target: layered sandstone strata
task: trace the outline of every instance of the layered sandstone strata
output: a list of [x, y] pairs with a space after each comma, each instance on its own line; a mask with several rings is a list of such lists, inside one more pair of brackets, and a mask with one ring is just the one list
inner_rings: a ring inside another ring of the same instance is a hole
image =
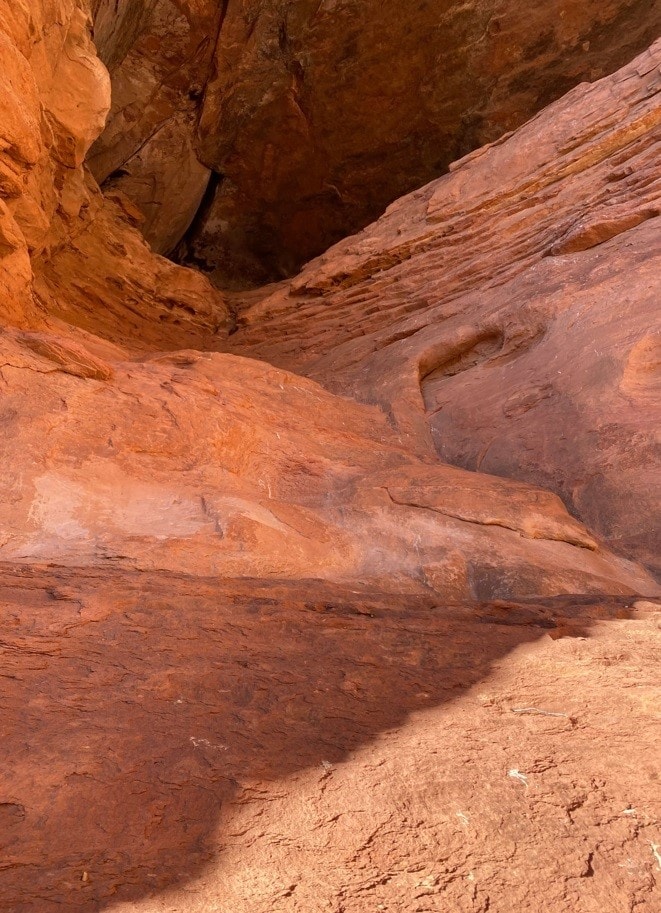
[[[166, 126], [111, 182], [104, 195], [84, 162], [110, 108], [108, 75], [90, 39], [89, 9], [82, 0], [0, 1], [0, 720], [0, 908], [17, 913], [132, 913], [413, 911], [602, 913], [610, 907], [655, 911], [661, 861], [654, 719], [658, 586], [638, 560], [651, 558], [655, 295], [658, 285], [659, 45], [607, 80], [578, 88], [510, 137], [454, 165], [450, 175], [395, 204], [384, 218], [307, 267], [296, 280], [248, 294], [223, 297], [202, 275], [155, 255], [137, 230], [143, 216], [125, 193], [154, 171], [154, 208], [167, 187], [198, 196], [206, 175], [162, 170], [161, 140], [188, 157], [193, 97], [184, 100], [191, 69], [155, 91]], [[190, 49], [205, 14], [203, 5], [98, 1], [95, 35], [114, 74], [161, 58], [152, 35]], [[132, 114], [154, 115], [138, 91]], [[179, 231], [190, 213], [183, 204], [172, 215]]]
[[91, 145], [102, 131], [111, 105], [109, 76], [90, 39], [91, 22], [86, 0], [56, 0], [37, 4], [5, 2], [0, 5], [0, 42], [2, 46], [0, 109], [0, 318], [3, 324], [35, 328], [53, 324], [56, 318], [127, 340], [134, 336], [137, 345], [153, 339], [155, 345], [179, 345], [186, 339], [202, 346], [200, 327], [206, 337], [227, 327], [226, 304], [203, 277], [154, 256], [136, 228], [143, 216], [122, 195], [105, 199], [83, 163]]
[[[288, 372], [234, 356], [202, 353], [223, 345], [228, 306], [203, 277], [151, 254], [131, 224], [133, 210], [121, 195], [104, 198], [81, 162], [107, 111], [108, 79], [90, 41], [82, 8], [64, 4], [37, 21], [31, 14], [9, 20], [17, 37], [12, 58], [33, 98], [33, 121], [7, 120], [14, 133], [2, 160], [15, 173], [5, 217], [16, 243], [3, 259], [6, 275], [22, 281], [2, 339], [3, 424], [2, 463], [22, 470], [3, 475], [1, 558], [97, 565], [110, 561], [135, 568], [184, 569], [191, 573], [379, 581], [386, 575], [396, 590], [442, 592], [454, 599], [564, 592], [651, 592], [655, 586], [641, 569], [612, 555], [551, 495], [528, 486], [439, 465], [426, 443], [422, 410], [417, 432], [399, 420], [403, 394], [408, 409], [409, 370], [397, 368], [399, 390], [374, 398], [374, 388], [386, 390], [378, 366], [371, 366], [361, 389], [350, 389], [342, 340], [377, 312], [385, 316], [392, 306], [387, 289], [377, 293], [368, 275], [394, 255], [379, 223], [373, 230], [379, 261], [341, 281], [357, 300], [357, 280], [379, 303], [376, 310], [364, 301], [338, 326], [339, 300], [324, 295], [348, 269], [344, 247], [306, 270], [288, 293], [284, 288], [245, 315], [235, 348], [277, 361], [282, 346], [305, 347], [292, 333], [280, 303], [285, 296], [304, 335], [328, 334], [324, 357], [333, 364], [331, 385], [377, 406], [351, 401]], [[593, 92], [611, 91], [617, 107], [602, 159], [627, 136], [646, 147], [655, 95], [647, 90], [654, 57], [649, 55]], [[40, 89], [42, 44], [54, 34], [61, 38], [47, 60], [64, 60], [59, 91], [57, 62], [46, 87]], [[422, 223], [403, 201], [396, 250], [405, 250]], [[505, 270], [522, 273], [529, 262], [503, 237]], [[440, 227], [434, 210], [423, 246], [433, 247], [449, 228], [448, 214]], [[562, 135], [573, 98], [545, 116]], [[604, 142], [588, 126], [590, 137], [572, 172]], [[627, 112], [642, 92], [637, 126], [630, 127]], [[38, 221], [25, 221], [25, 209], [42, 219], [42, 235], [31, 235]], [[419, 290], [427, 297], [433, 278], [428, 268]], [[333, 323], [310, 316], [320, 303]], [[17, 156], [31, 136], [35, 151]], [[75, 96], [71, 65], [82, 84]], [[22, 114], [19, 93], [8, 100]], [[400, 333], [396, 320], [390, 319], [388, 333]], [[258, 324], [256, 345], [248, 330]]]
[[106, 129], [91, 151], [90, 164], [97, 179], [126, 192], [146, 216], [143, 232], [158, 252], [168, 252], [187, 234], [177, 255], [213, 271], [220, 283], [255, 283], [289, 274], [330, 245], [376, 218], [391, 201], [443, 173], [453, 160], [515, 128], [582, 80], [593, 81], [625, 64], [659, 36], [661, 12], [647, 0], [567, 0], [537, 3], [523, 12], [519, 0], [436, 0], [403, 5], [399, 0], [277, 0], [94, 0], [95, 38], [113, 79], [113, 103]]
[[382, 405], [410, 446], [466, 468], [529, 481], [557, 491], [571, 511], [620, 551], [654, 564], [658, 561], [659, 523], [657, 490], [659, 412], [658, 304], [661, 263], [661, 171], [659, 167], [661, 108], [661, 47], [659, 42], [614, 76], [574, 90], [510, 136], [454, 164], [449, 175], [394, 204], [381, 220], [308, 265], [291, 283], [238, 299], [240, 331], [231, 337], [232, 351], [262, 358], [320, 381], [331, 390]]

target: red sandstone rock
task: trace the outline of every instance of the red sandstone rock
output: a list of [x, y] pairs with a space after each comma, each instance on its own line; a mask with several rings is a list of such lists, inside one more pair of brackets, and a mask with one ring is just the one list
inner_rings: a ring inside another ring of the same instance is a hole
[[580, 86], [511, 136], [455, 164], [450, 175], [395, 203], [381, 220], [308, 265], [292, 282], [239, 300], [241, 330], [231, 338], [232, 350], [308, 374], [333, 390], [385, 407], [402, 435], [424, 454], [429, 430], [439, 456], [464, 467], [527, 480], [558, 492], [573, 512], [617, 549], [655, 565], [658, 560], [658, 365], [655, 337], [658, 332], [661, 188], [659, 125], [661, 121], [660, 44], [617, 74], [591, 86]]
[[364, 582], [408, 592], [434, 591], [455, 600], [566, 592], [654, 593], [656, 585], [639, 569], [601, 549], [583, 526], [568, 516], [557, 497], [529, 487], [416, 459], [380, 410], [330, 394], [317, 384], [261, 363], [232, 356], [187, 351], [148, 358], [134, 356], [82, 334], [65, 336], [6, 332], [0, 339], [0, 381], [4, 385], [0, 464], [22, 470], [2, 476], [0, 559], [24, 562], [45, 561], [72, 566], [118, 564], [132, 568], [181, 570], [190, 573]]
[[168, 349], [191, 346], [201, 349], [217, 349], [224, 340], [231, 321], [224, 298], [201, 273], [182, 268], [152, 252], [135, 227], [139, 215], [128, 199], [118, 194], [110, 194], [104, 198], [94, 186], [84, 221], [73, 222], [68, 233], [58, 246], [33, 259], [34, 278], [33, 287], [42, 307], [48, 314], [109, 340], [125, 344], [140, 351]]
[[[200, 275], [153, 255], [138, 233], [139, 212], [119, 190], [105, 199], [81, 162], [108, 105], [108, 80], [88, 38], [82, 2], [56, 0], [30, 5], [0, 0], [0, 560], [0, 909], [18, 913], [270, 911], [467, 911], [602, 913], [610, 907], [654, 912], [661, 864], [653, 721], [658, 603], [636, 598], [659, 590], [642, 567], [612, 554], [600, 541], [605, 531], [618, 547], [652, 525], [645, 494], [656, 362], [649, 331], [656, 284], [658, 47], [603, 84], [581, 88], [513, 137], [456, 165], [451, 176], [397, 204], [382, 221], [313, 264], [294, 282], [236, 299], [241, 327], [230, 354], [219, 354], [230, 319], [226, 300]], [[483, 417], [512, 444], [492, 442], [499, 474], [543, 476], [564, 495], [580, 471], [592, 473], [592, 495], [572, 506], [613, 512], [612, 528], [598, 519], [596, 536], [566, 511], [558, 497], [525, 482], [440, 464], [431, 442], [470, 454], [484, 432]], [[153, 3], [118, 3], [102, 39], [113, 68], [144, 38]], [[140, 154], [134, 177], [158, 162], [157, 147]], [[186, 32], [194, 6], [172, 12]], [[625, 455], [626, 429], [636, 434], [637, 453]], [[165, 114], [168, 125], [179, 117], [174, 93]], [[557, 445], [558, 427], [576, 446]]]
[[[60, 113], [63, 134], [58, 146], [43, 145], [40, 190], [46, 175], [60, 175], [53, 186], [47, 244], [20, 237], [20, 208], [29, 197], [38, 168], [25, 161], [26, 181], [16, 201], [18, 247], [32, 256], [23, 316], [8, 316], [22, 331], [7, 330], [0, 340], [4, 435], [0, 444], [2, 465], [22, 469], [0, 477], [1, 557], [17, 561], [52, 561], [74, 565], [120, 563], [133, 568], [182, 569], [192, 573], [380, 582], [386, 576], [395, 591], [436, 591], [451, 599], [572, 592], [652, 593], [656, 586], [644, 572], [604, 551], [553, 497], [528, 486], [464, 474], [440, 465], [411, 433], [393, 428], [384, 411], [333, 395], [317, 384], [260, 363], [225, 355], [203, 355], [200, 350], [219, 348], [227, 321], [227, 305], [202, 276], [153, 255], [134, 229], [135, 212], [121, 195], [104, 199], [76, 159], [62, 163], [58, 149], [69, 145], [65, 126], [71, 119]], [[80, 104], [79, 137], [94, 133], [98, 107]], [[82, 98], [93, 98], [100, 66], [94, 59]], [[178, 348], [192, 351], [159, 357], [157, 353]]]
[[200, 98], [209, 75], [223, 4], [213, 0], [93, 0], [91, 8], [95, 16], [94, 36], [102, 58], [111, 71], [113, 84], [113, 103], [105, 130], [91, 151], [89, 163], [95, 177], [107, 187], [121, 190], [133, 200], [146, 217], [141, 230], [155, 251], [168, 254], [187, 230], [200, 205], [211, 173], [199, 160], [194, 147]]
[[83, 4], [69, 0], [29, 6], [7, 2], [0, 3], [0, 43], [3, 62], [0, 87], [0, 320], [5, 324], [39, 329], [49, 322], [49, 315], [62, 315], [69, 322], [143, 349], [192, 345], [217, 348], [213, 334], [226, 332], [229, 318], [224, 300], [200, 274], [184, 270], [152, 254], [136, 229], [141, 215], [128, 200], [105, 200], [82, 164], [89, 147], [102, 130], [110, 105], [110, 81], [89, 37], [90, 21]]
[[332, 586], [192, 579], [185, 575], [6, 568], [0, 569], [0, 640], [3, 649], [0, 760], [0, 906], [15, 913], [118, 910], [122, 913], [198, 913], [215, 909], [249, 913], [393, 910], [402, 913], [493, 910], [523, 913], [591, 913], [630, 908], [655, 913], [659, 891], [658, 735], [653, 713], [657, 702], [658, 606], [569, 598], [535, 602], [461, 606]]
[[204, 95], [199, 147], [202, 160], [223, 176], [186, 246], [198, 262], [206, 262], [221, 279], [286, 275], [342, 237], [375, 219], [391, 201], [443, 173], [451, 161], [515, 128], [580, 81], [596, 79], [622, 66], [660, 35], [661, 11], [647, 0], [587, 0], [530, 4], [523, 10], [520, 0], [483, 0], [460, 3], [443, 0], [403, 4], [395, 0], [242, 0], [228, 4], [215, 55], [215, 72]]
[[[243, 283], [285, 274], [377, 216], [390, 201], [444, 172], [452, 160], [515, 127], [581, 80], [593, 80], [621, 66], [658, 36], [661, 18], [647, 0], [595, 0], [539, 4], [524, 15], [516, 0], [472, 0], [468, 3], [428, 2], [405, 6], [394, 1], [244, 0], [230, 4], [207, 0], [92, 0], [95, 41], [113, 77], [113, 104], [107, 126], [88, 158], [95, 178], [128, 194], [146, 216], [142, 231], [157, 252], [169, 252], [188, 229], [199, 206], [199, 215], [179, 253], [211, 268], [222, 281]], [[211, 168], [215, 173], [204, 201]]]

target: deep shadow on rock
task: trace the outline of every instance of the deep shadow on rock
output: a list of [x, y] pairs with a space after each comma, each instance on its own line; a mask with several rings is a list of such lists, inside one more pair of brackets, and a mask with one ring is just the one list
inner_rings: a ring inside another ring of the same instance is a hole
[[0, 774], [0, 907], [13, 913], [104, 910], [119, 902], [148, 897], [195, 877], [224, 844], [216, 830], [222, 806], [251, 802], [251, 791], [303, 769], [334, 766], [381, 733], [403, 725], [410, 714], [453, 700], [488, 674], [493, 664], [516, 647], [540, 638], [584, 634], [594, 620], [629, 616], [626, 598], [563, 597], [508, 603], [442, 606], [427, 598], [358, 592], [315, 581], [295, 583], [202, 579], [170, 574], [4, 567], [0, 571], [2, 667]]

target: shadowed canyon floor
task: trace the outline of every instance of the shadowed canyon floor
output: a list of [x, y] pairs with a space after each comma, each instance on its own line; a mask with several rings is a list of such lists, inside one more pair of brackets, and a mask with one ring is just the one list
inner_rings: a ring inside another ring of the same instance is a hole
[[[400, 102], [379, 96], [378, 81], [400, 72], [383, 49], [420, 43], [434, 4], [419, 3], [403, 36], [399, 4], [364, 4], [364, 39], [345, 46], [331, 24], [354, 15], [357, 4], [259, 2], [57, 0], [0, 3], [0, 908], [3, 913], [447, 913], [654, 913], [661, 908], [659, 669], [658, 505], [661, 45], [657, 42], [610, 77], [577, 86], [520, 128], [454, 163], [448, 174], [393, 204], [380, 220], [304, 267], [296, 278], [249, 292], [221, 292], [204, 276], [154, 253], [169, 250], [193, 218], [187, 254], [281, 274], [297, 255], [360, 223], [388, 197], [444, 169], [422, 148], [408, 166]], [[553, 32], [537, 42], [551, 3], [522, 18], [511, 1], [455, 4], [424, 51], [442, 61], [414, 127], [449, 158], [518, 124], [570, 85], [623, 63], [653, 39], [655, 13], [638, 0], [564, 3]], [[366, 84], [375, 86], [371, 126], [358, 136], [354, 121], [365, 116]], [[327, 125], [347, 99], [363, 99], [330, 137]], [[470, 74], [487, 59], [494, 65], [477, 85]], [[375, 151], [345, 147], [348, 133]]]
[[218, 581], [164, 573], [0, 568], [3, 662], [1, 761], [2, 864], [0, 902], [6, 911], [151, 911], [419, 911], [554, 910], [581, 913], [653, 909], [659, 881], [658, 730], [654, 719], [658, 696], [659, 606], [629, 599], [561, 598], [471, 605], [439, 604], [429, 599], [352, 591], [317, 582]]

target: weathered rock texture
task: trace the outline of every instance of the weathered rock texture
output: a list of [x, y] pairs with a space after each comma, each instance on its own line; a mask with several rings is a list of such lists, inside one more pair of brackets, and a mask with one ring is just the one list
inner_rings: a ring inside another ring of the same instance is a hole
[[453, 165], [451, 174], [394, 204], [382, 220], [309, 265], [293, 282], [241, 300], [240, 331], [231, 338], [234, 352], [258, 356], [316, 379], [331, 389], [384, 407], [404, 437], [424, 450], [427, 429], [440, 457], [464, 467], [527, 480], [555, 490], [574, 513], [624, 553], [657, 563], [659, 538], [658, 468], [659, 388], [658, 315], [661, 236], [658, 217], [661, 210], [661, 46], [659, 42], [612, 78], [575, 89], [511, 136]]
[[[659, 45], [602, 83], [581, 87], [506, 140], [456, 165], [451, 175], [396, 204], [381, 221], [309, 266], [295, 281], [241, 296], [223, 296], [201, 275], [155, 255], [137, 230], [141, 215], [125, 193], [153, 173], [152, 205], [175, 191], [181, 198], [169, 216], [181, 231], [207, 178], [179, 166], [191, 152], [196, 94], [190, 75], [211, 65], [212, 47], [198, 42], [220, 22], [203, 4], [95, 2], [97, 41], [126, 93], [91, 161], [114, 155], [112, 135], [131, 165], [102, 191], [84, 162], [110, 108], [109, 79], [90, 39], [89, 9], [82, 0], [0, 1], [0, 820], [0, 909], [13, 913], [226, 911], [460, 913], [655, 911], [661, 865], [652, 711], [655, 634], [659, 587], [637, 559], [650, 557], [654, 294], [658, 281]], [[162, 69], [164, 39], [179, 42], [170, 73]], [[166, 139], [179, 167], [164, 172], [159, 144]], [[167, 248], [162, 222], [146, 210], [148, 229]], [[258, 16], [253, 33], [257, 48], [273, 23]], [[244, 34], [231, 20], [220, 41]], [[236, 63], [255, 53], [249, 35]], [[282, 85], [273, 77], [274, 114]]]
[[95, 0], [95, 35], [113, 76], [114, 98], [108, 127], [92, 151], [90, 162], [96, 177], [125, 191], [146, 215], [145, 234], [159, 252], [167, 252], [185, 232], [201, 202], [211, 168], [215, 174], [199, 215], [178, 255], [215, 270], [218, 281], [257, 281], [290, 274], [303, 263], [380, 214], [389, 202], [443, 173], [451, 161], [512, 129], [582, 80], [594, 80], [620, 67], [655, 40], [661, 29], [661, 11], [647, 0], [562, 0], [535, 4], [523, 11], [519, 0], [436, 0], [403, 5], [399, 0], [247, 0]]
[[420, 599], [351, 592], [335, 587], [207, 581], [169, 574], [2, 569], [0, 573], [0, 637], [4, 646], [0, 757], [0, 905], [13, 913], [119, 911], [126, 913], [327, 913], [331, 911], [415, 913], [525, 913], [600, 913], [630, 909], [646, 913], [657, 911], [661, 879], [658, 777], [658, 606], [574, 598], [517, 604], [450, 606]]
[[656, 587], [642, 571], [608, 553], [566, 512], [558, 498], [531, 487], [419, 460], [391, 428], [381, 410], [334, 396], [315, 383], [253, 361], [191, 351], [140, 359], [92, 337], [7, 330], [0, 339], [0, 380], [3, 384], [1, 462], [12, 470], [2, 476], [0, 557], [21, 562], [48, 561], [72, 565], [118, 563], [129, 567], [181, 569], [190, 573], [368, 581], [375, 584], [387, 575], [391, 587], [405, 591], [433, 590], [457, 599], [564, 592], [652, 593]]
[[656, 588], [645, 574], [601, 549], [586, 529], [567, 514], [558, 498], [534, 488], [418, 460], [390, 428], [382, 411], [331, 395], [317, 384], [257, 362], [191, 351], [138, 360], [108, 346], [44, 333], [6, 332], [0, 339], [0, 378], [3, 388], [1, 465], [22, 469], [2, 476], [0, 559], [175, 569], [191, 573], [366, 581], [376, 584], [387, 576], [392, 587], [409, 592], [427, 588], [458, 599], [565, 592], [651, 593]]
[[209, 75], [224, 3], [214, 0], [93, 0], [94, 35], [101, 57], [112, 73], [113, 101], [106, 129], [91, 152], [89, 164], [97, 180], [126, 193], [138, 206], [145, 218], [141, 230], [155, 251], [168, 254], [187, 230], [200, 206], [209, 180], [210, 170], [201, 163], [194, 147], [200, 102]]
[[0, 108], [0, 319], [3, 324], [35, 328], [52, 325], [54, 317], [127, 341], [135, 334], [136, 345], [178, 346], [186, 341], [214, 347], [213, 334], [226, 328], [228, 317], [224, 300], [201, 275], [184, 270], [152, 254], [136, 227], [142, 216], [128, 200], [104, 198], [82, 163], [91, 145], [102, 130], [110, 105], [110, 81], [89, 37], [90, 18], [84, 0], [57, 0], [47, 3], [7, 3], [0, 4], [0, 41], [2, 48]]
[[[655, 586], [641, 569], [613, 556], [565, 511], [558, 498], [534, 488], [440, 465], [422, 436], [397, 422], [401, 397], [393, 395], [371, 407], [336, 395], [314, 382], [258, 362], [199, 351], [221, 346], [226, 304], [200, 275], [152, 255], [130, 223], [131, 209], [123, 197], [103, 198], [81, 161], [107, 107], [107, 78], [90, 44], [81, 10], [71, 5], [49, 13], [79, 50], [65, 54], [85, 75], [75, 119], [65, 93], [57, 96], [59, 135], [34, 126], [34, 164], [24, 157], [6, 215], [24, 266], [23, 310], [8, 313], [9, 326], [0, 339], [3, 437], [0, 446], [3, 467], [22, 467], [0, 477], [0, 559], [22, 561], [54, 561], [71, 565], [116, 563], [142, 569], [184, 569], [191, 573], [363, 581], [389, 579], [394, 590], [437, 592], [454, 599], [570, 592], [651, 593]], [[33, 243], [22, 216], [24, 204], [45, 206], [32, 188], [43, 189], [47, 175], [52, 183], [47, 237]], [[14, 56], [35, 96], [34, 111], [46, 116], [36, 77], [38, 58], [29, 40]], [[611, 80], [606, 86], [646, 85], [652, 70], [646, 58], [635, 66], [645, 74]], [[348, 318], [328, 347], [338, 371], [347, 365], [337, 346], [352, 327]], [[301, 308], [314, 268], [302, 275], [292, 299], [297, 317], [311, 308]], [[627, 91], [617, 90], [617, 136], [627, 134]], [[259, 307], [261, 336], [272, 333], [267, 302]], [[371, 387], [382, 383], [378, 368], [359, 394], [369, 399]], [[16, 141], [4, 158], [11, 164], [21, 136], [17, 122]], [[648, 134], [648, 115], [641, 113], [641, 143]], [[62, 164], [59, 148], [79, 149]], [[516, 273], [524, 264], [510, 253], [508, 263]], [[369, 319], [371, 308], [361, 305], [358, 321]], [[314, 334], [326, 332], [325, 322], [315, 319]], [[284, 325], [279, 324], [274, 338], [286, 339]], [[250, 339], [246, 331], [236, 336], [245, 348]], [[4, 261], [13, 276], [13, 252]], [[406, 391], [407, 371], [397, 375]], [[391, 256], [384, 239], [380, 256]], [[160, 351], [190, 348], [168, 356]], [[386, 292], [379, 307], [390, 308]], [[47, 18], [39, 27], [51, 34]], [[270, 358], [268, 345], [258, 353]]]

